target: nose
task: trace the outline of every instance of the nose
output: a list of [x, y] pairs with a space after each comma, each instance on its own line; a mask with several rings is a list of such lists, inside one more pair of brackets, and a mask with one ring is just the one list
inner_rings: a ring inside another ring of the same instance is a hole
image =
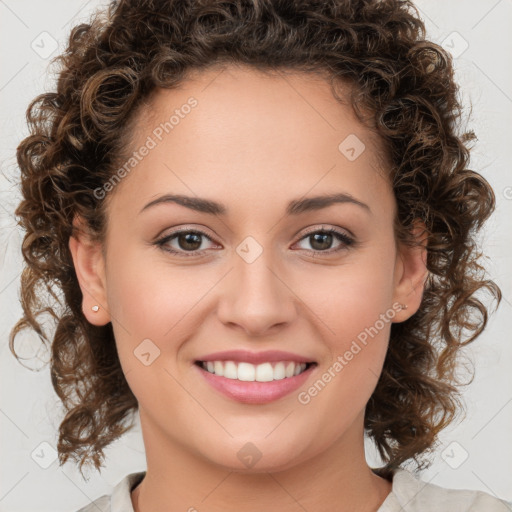
[[218, 309], [218, 317], [225, 325], [245, 331], [248, 336], [264, 336], [273, 333], [278, 327], [282, 328], [292, 322], [297, 312], [297, 299], [292, 290], [291, 283], [287, 283], [287, 273], [283, 271], [282, 266], [271, 260], [270, 250], [264, 250], [256, 260], [249, 263], [237, 254], [234, 254], [234, 268], [229, 274], [225, 287], [222, 292]]

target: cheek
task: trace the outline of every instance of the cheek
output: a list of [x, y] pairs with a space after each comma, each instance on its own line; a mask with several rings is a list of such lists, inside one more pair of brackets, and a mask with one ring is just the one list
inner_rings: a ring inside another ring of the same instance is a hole
[[181, 267], [157, 264], [150, 258], [134, 257], [126, 254], [119, 258], [119, 264], [112, 265], [108, 275], [107, 285], [109, 306], [113, 319], [122, 329], [121, 335], [127, 337], [127, 331], [134, 342], [144, 338], [153, 338], [157, 340], [169, 339], [180, 327], [180, 323], [193, 309], [198, 302], [218, 280], [211, 272], [201, 272], [198, 267]]
[[143, 408], [155, 413], [169, 409], [171, 404], [174, 411], [187, 408], [187, 395], [173, 377], [176, 373], [175, 361], [181, 346], [193, 332], [194, 310], [198, 302], [217, 281], [214, 276], [197, 273], [192, 267], [180, 269], [166, 265], [148, 264], [149, 257], [128, 252], [116, 255], [112, 250], [111, 255], [112, 263], [107, 274], [107, 296], [118, 353], [127, 382]]
[[[107, 282], [107, 296], [118, 353], [122, 367], [130, 386], [142, 404], [147, 389], [174, 389], [172, 377], [180, 351], [192, 334], [196, 333], [203, 316], [198, 316], [198, 312], [202, 313], [206, 303], [205, 299], [218, 282], [222, 276], [211, 269], [202, 269], [198, 266], [179, 267], [152, 260], [146, 256], [126, 252], [118, 257], [119, 264], [110, 265]], [[156, 397], [150, 396], [151, 403], [155, 401]], [[113, 262], [116, 255], [112, 252]]]
[[390, 244], [389, 251], [383, 251], [384, 255], [376, 251], [362, 255], [337, 268], [319, 269], [314, 273], [310, 281], [315, 283], [314, 287], [305, 287], [298, 293], [317, 318], [316, 324], [319, 329], [329, 351], [329, 360], [324, 362], [322, 371], [314, 385], [306, 390], [302, 404], [321, 396], [318, 401], [331, 408], [333, 403], [340, 405], [341, 422], [349, 421], [358, 411], [364, 408], [374, 389], [381, 372], [387, 350], [390, 330], [396, 311], [393, 305], [394, 253]]
[[[394, 271], [395, 261], [394, 248], [391, 243], [381, 244], [382, 250], [363, 251], [353, 254], [343, 264], [336, 267], [324, 267], [312, 268], [307, 287], [303, 285], [299, 293], [301, 298], [322, 321], [327, 335], [333, 341], [331, 345], [339, 350], [344, 350], [348, 342], [357, 337], [376, 324], [385, 339], [390, 325], [388, 318], [394, 318], [395, 311], [392, 306], [394, 289]], [[382, 325], [381, 316], [386, 314], [385, 325]]]
[[316, 377], [308, 388], [303, 389], [298, 397], [299, 403], [315, 411], [315, 416], [330, 418], [321, 426], [326, 445], [350, 427], [361, 416], [376, 386], [381, 373], [388, 346], [390, 329], [396, 311], [389, 304], [387, 293], [378, 294], [372, 286], [361, 286], [360, 281], [354, 290], [350, 290], [346, 281], [346, 293], [333, 293], [331, 297], [336, 297], [322, 312], [322, 334], [329, 353], [328, 359], [322, 362]]

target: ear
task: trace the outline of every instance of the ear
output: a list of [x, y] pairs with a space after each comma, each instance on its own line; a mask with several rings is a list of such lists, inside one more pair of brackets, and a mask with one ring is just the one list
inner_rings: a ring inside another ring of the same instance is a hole
[[393, 298], [395, 303], [401, 304], [405, 307], [397, 311], [393, 322], [402, 322], [408, 319], [418, 311], [422, 300], [425, 284], [428, 274], [426, 262], [427, 260], [427, 231], [425, 225], [422, 221], [418, 220], [414, 222], [414, 227], [412, 233], [416, 243], [412, 246], [399, 242], [395, 267], [395, 282]]
[[[106, 292], [105, 263], [102, 251], [102, 244], [97, 241], [93, 241], [89, 235], [89, 231], [84, 220], [77, 216], [73, 222], [73, 233], [69, 240], [69, 247], [72, 257], [76, 274], [82, 293], [83, 298], [82, 303], [82, 310], [84, 315], [91, 324], [99, 326], [107, 324], [110, 320], [110, 315], [107, 307]], [[92, 309], [98, 305], [98, 311]]]

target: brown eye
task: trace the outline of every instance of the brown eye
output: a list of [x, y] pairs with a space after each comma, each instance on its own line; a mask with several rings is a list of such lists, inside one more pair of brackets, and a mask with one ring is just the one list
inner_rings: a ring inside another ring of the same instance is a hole
[[314, 250], [319, 250], [321, 251], [329, 249], [332, 244], [334, 238], [332, 234], [328, 233], [316, 233], [309, 236], [311, 245]]
[[201, 246], [205, 240], [213, 243], [212, 239], [206, 234], [201, 231], [188, 229], [184, 230], [176, 231], [156, 241], [155, 244], [166, 251], [179, 256], [194, 256], [201, 255], [206, 249], [205, 247], [201, 248]]
[[198, 250], [201, 245], [201, 239], [202, 235], [194, 232], [189, 232], [183, 233], [178, 234], [176, 239], [180, 248], [187, 251], [191, 251]]
[[[302, 249], [311, 251], [314, 253], [331, 254], [346, 249], [354, 244], [356, 240], [344, 233], [333, 228], [331, 229], [323, 229], [311, 232], [302, 238], [299, 242], [305, 241], [309, 242], [310, 248], [304, 247], [299, 247]], [[338, 242], [338, 246], [331, 248], [335, 242]]]

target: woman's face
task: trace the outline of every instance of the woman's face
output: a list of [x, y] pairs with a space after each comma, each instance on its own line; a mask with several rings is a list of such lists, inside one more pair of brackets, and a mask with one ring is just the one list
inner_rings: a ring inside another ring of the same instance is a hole
[[[285, 469], [330, 450], [361, 446], [365, 406], [375, 387], [382, 368], [392, 322], [403, 321], [418, 309], [424, 273], [422, 251], [397, 247], [392, 226], [396, 205], [382, 162], [380, 142], [356, 120], [349, 107], [334, 100], [327, 82], [300, 74], [269, 77], [247, 68], [203, 71], [173, 90], [159, 90], [137, 117], [129, 149], [137, 152], [120, 173], [121, 180], [111, 182], [105, 257], [87, 246], [73, 254], [84, 296], [84, 312], [93, 324], [112, 322], [121, 364], [129, 384], [138, 401], [148, 456], [164, 456], [167, 446], [229, 468], [252, 471]], [[303, 373], [289, 377], [303, 368], [299, 362], [309, 363]], [[82, 260], [92, 262], [89, 275]], [[100, 312], [90, 311], [93, 304], [100, 304]], [[325, 201], [327, 196], [337, 196], [338, 201]], [[408, 304], [407, 310], [400, 310], [398, 303]]]

